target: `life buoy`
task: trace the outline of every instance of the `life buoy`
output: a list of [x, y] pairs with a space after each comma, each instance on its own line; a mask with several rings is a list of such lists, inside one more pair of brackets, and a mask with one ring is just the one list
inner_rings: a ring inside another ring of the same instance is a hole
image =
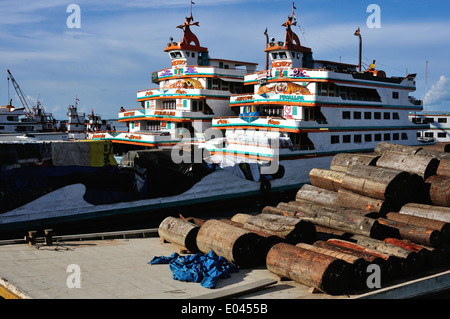
[[271, 188], [271, 184], [270, 181], [266, 180], [262, 180], [264, 181], [261, 181], [260, 186], [260, 190], [262, 193], [266, 193], [270, 192]]

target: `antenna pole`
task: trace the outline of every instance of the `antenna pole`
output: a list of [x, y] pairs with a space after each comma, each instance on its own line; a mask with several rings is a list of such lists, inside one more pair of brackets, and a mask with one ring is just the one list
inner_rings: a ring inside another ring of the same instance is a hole
[[354, 35], [359, 37], [359, 72], [363, 71], [362, 70], [362, 66], [361, 68], [362, 62], [362, 37], [360, 33], [360, 28], [358, 27], [359, 28], [355, 31]]
[[10, 80], [10, 77], [7, 77], [8, 83], [8, 101], [10, 101], [10, 84], [9, 86], [10, 82], [9, 84]]
[[[269, 42], [268, 29], [266, 28], [264, 33], [266, 37], [266, 46], [268, 49], [269, 45]], [[268, 70], [269, 68], [269, 52], [266, 52], [266, 68], [264, 69]]]
[[190, 7], [191, 11], [191, 16], [190, 14], [191, 20], [193, 18], [192, 7], [193, 4], [196, 4], [191, 0], [190, 5], [191, 9]]
[[[425, 96], [426, 98], [427, 90], [427, 84], [428, 68], [428, 59], [426, 62], [426, 72], [425, 76], [426, 74], [425, 85]], [[425, 113], [427, 112], [426, 108], [425, 97], [424, 100]]]

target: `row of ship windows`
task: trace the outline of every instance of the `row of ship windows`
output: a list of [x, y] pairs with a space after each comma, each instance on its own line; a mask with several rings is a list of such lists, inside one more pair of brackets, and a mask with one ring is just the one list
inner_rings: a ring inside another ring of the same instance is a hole
[[[441, 132], [437, 132], [437, 138], [445, 138], [447, 137], [447, 133]], [[435, 136], [433, 132], [424, 132], [423, 136], [426, 137], [431, 137], [431, 138], [435, 137]], [[422, 137], [422, 133], [421, 132], [417, 132], [417, 137]]]
[[[361, 88], [355, 87], [342, 86], [331, 83], [325, 82], [323, 83], [317, 83], [317, 95], [325, 96], [340, 97], [345, 100], [353, 100], [370, 101], [381, 102], [381, 99], [376, 89]], [[399, 96], [398, 92], [393, 92], [393, 98], [398, 100]]]
[[[417, 117], [419, 118], [413, 118], [412, 121], [414, 123], [420, 124], [423, 123], [425, 124], [430, 123], [434, 123], [435, 121], [435, 119], [433, 118], [427, 118], [429, 117], [423, 118], [424, 119]], [[437, 118], [437, 122], [440, 123], [447, 123], [447, 118]]]
[[[343, 111], [342, 114], [342, 119], [352, 119], [351, 112], [352, 111]], [[362, 119], [362, 112], [358, 111], [354, 111], [353, 114], [353, 119], [358, 120], [358, 119]], [[378, 120], [382, 119], [382, 112], [373, 112], [373, 119]], [[364, 119], [367, 120], [371, 120], [372, 118], [372, 112], [364, 112]], [[389, 112], [383, 112], [383, 119], [386, 120], [390, 120], [391, 118], [391, 113]], [[395, 112], [394, 112], [392, 114], [392, 119], [396, 120], [400, 120], [399, 113]]]
[[[207, 114], [213, 114], [213, 112], [211, 108], [202, 100], [196, 101], [198, 100], [192, 100], [191, 105], [191, 111], [196, 112], [198, 111]], [[162, 102], [162, 109], [175, 110], [176, 110], [177, 106], [176, 104], [176, 100], [166, 100]]]
[[[374, 142], [397, 140], [408, 140], [408, 136], [407, 133], [386, 133], [382, 134], [377, 132], [376, 134], [364, 134], [364, 142], [369, 142], [376, 141]], [[356, 135], [342, 135], [342, 143], [352, 143], [352, 136], [353, 136], [353, 143], [362, 143], [363, 138], [363, 134], [354, 134]], [[331, 135], [331, 144], [336, 144], [341, 143], [341, 135]]]
[[[286, 52], [282, 51], [280, 52], [276, 52], [272, 53], [272, 59], [274, 59], [274, 60], [279, 58], [282, 59], [290, 58], [294, 59], [294, 58], [298, 59], [302, 58], [302, 55], [300, 53], [292, 52]], [[287, 53], [291, 54], [289, 55], [289, 57]]]

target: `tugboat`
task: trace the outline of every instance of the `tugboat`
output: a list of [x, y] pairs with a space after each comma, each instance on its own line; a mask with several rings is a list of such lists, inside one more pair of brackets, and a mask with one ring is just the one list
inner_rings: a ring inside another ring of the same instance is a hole
[[94, 110], [92, 108], [91, 114], [87, 115], [88, 119], [86, 123], [86, 128], [88, 132], [111, 131], [111, 125], [107, 121], [107, 120], [102, 119], [100, 115], [96, 114], [94, 114]]
[[67, 114], [68, 118], [67, 125], [66, 123], [67, 128], [66, 129], [70, 140], [77, 140], [86, 138], [86, 132], [85, 134], [86, 126], [85, 128], [86, 122], [86, 116], [84, 112], [78, 112], [78, 98], [76, 98], [75, 105], [69, 105]]

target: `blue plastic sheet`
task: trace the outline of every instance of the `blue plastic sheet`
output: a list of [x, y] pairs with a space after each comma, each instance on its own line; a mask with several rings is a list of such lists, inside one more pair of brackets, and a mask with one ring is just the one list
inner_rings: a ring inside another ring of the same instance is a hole
[[202, 287], [214, 289], [219, 279], [224, 279], [229, 278], [231, 273], [238, 272], [239, 268], [229, 262], [225, 258], [218, 256], [211, 250], [207, 255], [199, 253], [192, 255], [181, 256], [174, 252], [170, 257], [160, 256], [155, 256], [148, 264], [168, 264], [175, 280], [193, 282], [200, 282]]

